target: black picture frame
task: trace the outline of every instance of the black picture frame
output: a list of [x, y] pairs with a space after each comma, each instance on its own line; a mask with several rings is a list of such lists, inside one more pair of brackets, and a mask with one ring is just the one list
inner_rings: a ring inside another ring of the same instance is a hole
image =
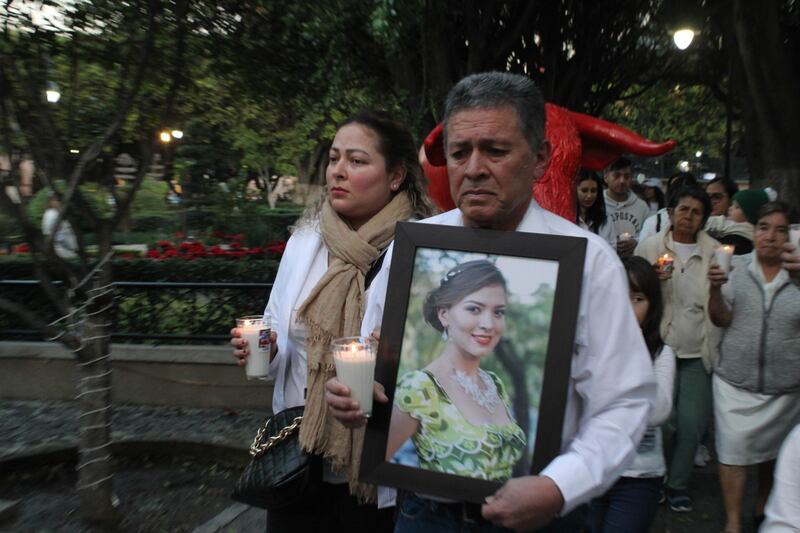
[[[540, 391], [532, 456], [527, 456], [529, 468], [513, 475], [537, 474], [560, 453], [563, 422], [579, 306], [586, 245], [586, 238], [529, 233], [487, 230], [419, 223], [402, 222], [397, 225], [376, 365], [376, 380], [383, 385], [390, 402], [375, 403], [366, 430], [359, 478], [365, 482], [407, 490], [426, 495], [460, 501], [481, 503], [502, 485], [502, 481], [470, 477], [391, 462], [386, 459], [392, 409], [399, 372], [415, 266], [419, 254], [428, 249], [453, 254], [483, 254], [487, 256], [553, 262], [557, 267], [545, 353], [541, 371]], [[535, 276], [530, 276], [531, 288], [538, 281]]]

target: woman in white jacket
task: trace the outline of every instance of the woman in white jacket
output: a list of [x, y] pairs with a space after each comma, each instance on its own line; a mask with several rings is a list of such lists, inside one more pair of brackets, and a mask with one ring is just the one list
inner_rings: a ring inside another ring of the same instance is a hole
[[582, 228], [597, 234], [608, 242], [616, 250], [617, 238], [617, 232], [613, 223], [608, 220], [603, 195], [603, 181], [597, 173], [586, 169], [580, 169], [576, 178], [576, 224]]
[[[277, 412], [290, 407], [305, 405], [300, 434], [301, 447], [325, 458], [320, 493], [283, 508], [268, 512], [268, 529], [271, 533], [302, 531], [392, 531], [392, 510], [378, 510], [374, 503], [374, 489], [357, 482], [358, 462], [363, 441], [363, 430], [350, 430], [329, 416], [324, 398], [325, 384], [336, 372], [328, 349], [333, 338], [359, 335], [365, 306], [369, 298], [370, 272], [379, 266], [384, 251], [393, 239], [395, 222], [428, 215], [431, 210], [423, 190], [423, 175], [417, 159], [417, 149], [409, 130], [383, 113], [369, 112], [356, 115], [340, 125], [330, 149], [326, 174], [327, 192], [322, 202], [301, 220], [287, 244], [266, 309], [271, 318], [275, 337], [270, 362], [270, 375], [276, 379], [272, 409]], [[231, 342], [242, 365], [249, 354], [248, 347], [235, 328]]]
[[659, 279], [649, 263], [643, 258], [634, 256], [622, 260], [628, 275], [631, 304], [652, 357], [657, 384], [656, 404], [650, 415], [646, 432], [639, 444], [633, 462], [618, 481], [601, 497], [592, 501], [589, 513], [589, 529], [592, 533], [609, 532], [619, 533], [648, 531], [656, 513], [660, 496], [662, 480], [666, 470], [660, 425], [664, 423], [671, 414], [676, 363], [673, 350], [663, 342], [659, 331], [663, 310], [663, 303]]

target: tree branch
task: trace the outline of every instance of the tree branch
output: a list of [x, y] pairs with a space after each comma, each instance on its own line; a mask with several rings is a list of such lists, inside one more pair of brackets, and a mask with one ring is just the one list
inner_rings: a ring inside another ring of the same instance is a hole
[[10, 301], [0, 296], [0, 310], [19, 317], [23, 319], [29, 326], [37, 331], [46, 339], [50, 341], [57, 341], [61, 343], [71, 350], [75, 350], [79, 348], [81, 344], [79, 337], [60, 328], [55, 327], [42, 321], [33, 313], [19, 304]]

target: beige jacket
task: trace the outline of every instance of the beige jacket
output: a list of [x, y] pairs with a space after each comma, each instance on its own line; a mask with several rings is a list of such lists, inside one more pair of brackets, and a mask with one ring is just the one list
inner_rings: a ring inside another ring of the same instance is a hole
[[712, 238], [703, 230], [699, 231], [697, 237], [698, 248], [684, 265], [674, 249], [671, 230], [667, 229], [640, 242], [634, 253], [648, 260], [651, 264], [656, 262], [658, 257], [666, 253], [670, 254], [674, 259], [674, 270], [670, 279], [661, 283], [664, 302], [664, 311], [660, 329], [665, 343], [673, 348], [678, 358], [702, 358], [706, 370], [710, 372], [717, 358], [721, 332], [711, 321], [708, 312], [709, 284], [707, 273], [712, 259], [719, 242]]

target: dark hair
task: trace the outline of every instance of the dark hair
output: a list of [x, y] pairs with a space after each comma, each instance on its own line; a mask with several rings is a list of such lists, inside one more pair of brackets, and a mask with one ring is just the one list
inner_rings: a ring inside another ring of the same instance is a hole
[[709, 181], [706, 185], [706, 189], [711, 185], [715, 183], [721, 183], [723, 186], [727, 195], [732, 199], [733, 195], [737, 193], [739, 189], [735, 182], [724, 177], [720, 176], [713, 179]]
[[351, 124], [361, 125], [371, 130], [378, 136], [378, 149], [385, 159], [387, 172], [402, 166], [406, 171], [406, 176], [397, 193], [404, 190], [408, 194], [415, 214], [420, 217], [430, 216], [434, 210], [426, 192], [426, 180], [419, 162], [417, 146], [410, 131], [406, 125], [396, 120], [388, 113], [384, 111], [366, 110], [357, 113], [346, 119], [337, 125], [337, 130]]
[[460, 264], [449, 270], [442, 280], [439, 286], [433, 289], [427, 294], [423, 306], [423, 314], [425, 321], [439, 331], [444, 329], [438, 317], [438, 311], [443, 308], [447, 309], [469, 295], [487, 286], [494, 285], [499, 285], [507, 292], [506, 279], [496, 266], [487, 260], [475, 260]]
[[[596, 183], [598, 193], [596, 198], [594, 204], [587, 209], [587, 216], [585, 222], [591, 231], [597, 235], [599, 229], [606, 221], [606, 211], [605, 202], [603, 196], [603, 189], [604, 182], [597, 173], [587, 169], [581, 168], [576, 176], [575, 183], [576, 190], [582, 181], [592, 180]], [[576, 223], [580, 216], [580, 205], [576, 194]]]
[[664, 193], [659, 187], [651, 186], [647, 185], [643, 185], [643, 187], [653, 189], [656, 198], [656, 202], [658, 205], [658, 209], [664, 208], [666, 205], [666, 201]]
[[631, 160], [625, 157], [620, 157], [612, 163], [605, 169], [605, 173], [607, 173], [626, 168], [631, 168], [632, 164]]
[[789, 223], [795, 223], [797, 220], [797, 212], [785, 202], [781, 201], [773, 201], [771, 202], [767, 202], [758, 209], [756, 217], [756, 222], [762, 218], [776, 213], [780, 213], [784, 215]]
[[703, 190], [698, 187], [688, 186], [684, 186], [670, 194], [670, 200], [668, 204], [668, 208], [673, 209], [679, 204], [682, 198], [690, 197], [696, 199], [702, 204], [704, 212], [702, 222], [700, 228], [702, 229], [705, 225], [711, 211], [711, 203], [708, 194]]
[[531, 79], [524, 75], [505, 72], [485, 72], [470, 75], [460, 80], [449, 92], [446, 99], [443, 116], [445, 144], [449, 119], [457, 112], [468, 109], [479, 108], [492, 108], [510, 106], [515, 110], [521, 131], [534, 151], [539, 149], [545, 138], [545, 119], [544, 100], [539, 90]]
[[663, 313], [663, 302], [660, 281], [651, 264], [643, 258], [638, 256], [632, 256], [621, 259], [627, 273], [629, 284], [629, 291], [634, 292], [641, 292], [648, 300], [649, 306], [641, 325], [642, 334], [653, 359], [664, 344], [660, 334], [660, 325]]

